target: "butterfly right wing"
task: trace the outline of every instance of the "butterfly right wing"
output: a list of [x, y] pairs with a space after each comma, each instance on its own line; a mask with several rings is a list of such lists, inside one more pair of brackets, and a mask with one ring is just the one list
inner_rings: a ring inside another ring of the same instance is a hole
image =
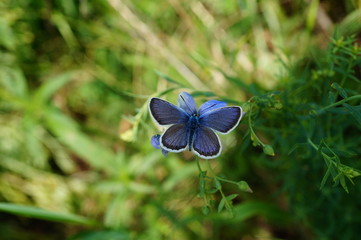
[[218, 157], [220, 154], [222, 149], [220, 140], [219, 139], [215, 132], [210, 128], [201, 125], [196, 128], [193, 139], [192, 145], [192, 149], [195, 154], [202, 158], [206, 159], [210, 159]]
[[217, 108], [226, 107], [227, 105], [225, 102], [216, 100], [209, 100], [201, 105], [198, 111], [198, 114], [201, 115], [205, 114], [207, 112], [217, 109]]
[[226, 134], [233, 130], [239, 123], [243, 115], [242, 110], [242, 108], [237, 106], [231, 106], [227, 107], [223, 107], [219, 108], [209, 111], [206, 112], [199, 117], [199, 124], [213, 129], [222, 134]]
[[149, 109], [151, 117], [156, 121], [159, 125], [164, 126], [181, 123], [186, 124], [189, 118], [189, 116], [185, 111], [178, 107], [164, 100], [157, 98], [151, 98], [149, 102]]

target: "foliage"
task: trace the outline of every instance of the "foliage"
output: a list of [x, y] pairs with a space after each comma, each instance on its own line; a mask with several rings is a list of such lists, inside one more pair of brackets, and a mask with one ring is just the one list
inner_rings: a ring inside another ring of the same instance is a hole
[[[3, 239], [72, 239], [76, 240], [111, 239], [358, 239], [361, 219], [357, 214], [361, 195], [360, 172], [361, 86], [360, 23], [360, 2], [350, 0], [341, 2], [313, 0], [309, 1], [243, 0], [217, 1], [211, 0], [109, 1], [47, 1], [5, 0], [0, 3], [0, 202], [1, 230]], [[224, 152], [217, 160], [196, 159], [191, 153], [171, 154], [166, 158], [149, 144], [150, 136], [160, 132], [154, 128], [148, 115], [147, 100], [156, 95], [174, 100], [181, 89], [186, 89], [199, 101], [213, 98], [241, 106], [246, 113], [238, 128], [222, 140]]]

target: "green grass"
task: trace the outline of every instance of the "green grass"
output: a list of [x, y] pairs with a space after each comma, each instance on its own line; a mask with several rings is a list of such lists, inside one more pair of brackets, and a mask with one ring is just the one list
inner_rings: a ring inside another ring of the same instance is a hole
[[[282, 1], [270, 0], [134, 1], [47, 1], [5, 0], [0, 3], [0, 213], [2, 238], [7, 239], [70, 239], [79, 240], [108, 239], [358, 239], [361, 219], [357, 214], [361, 195], [360, 173], [361, 87], [360, 10], [359, 1]], [[155, 95], [175, 103], [178, 92], [189, 91], [199, 104], [208, 99], [218, 99], [243, 108], [246, 113], [238, 128], [229, 135], [222, 137], [223, 153], [218, 159], [208, 161], [198, 160], [191, 153], [171, 154], [166, 158], [150, 145], [150, 136], [160, 133], [148, 115], [147, 100]]]

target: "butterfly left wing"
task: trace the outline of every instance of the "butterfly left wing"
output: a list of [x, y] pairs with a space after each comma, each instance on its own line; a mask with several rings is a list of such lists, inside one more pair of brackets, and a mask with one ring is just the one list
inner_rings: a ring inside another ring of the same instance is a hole
[[187, 125], [183, 124], [175, 124], [171, 126], [161, 135], [160, 140], [160, 144], [161, 148], [166, 150], [170, 152], [179, 152], [183, 151], [187, 148], [188, 144], [188, 134]]
[[229, 107], [223, 107], [208, 111], [200, 116], [199, 119], [199, 124], [203, 126], [205, 126], [217, 131], [222, 134], [226, 134], [233, 130], [239, 123], [243, 115], [242, 112], [242, 108], [237, 106], [231, 106]]
[[192, 148], [193, 152], [200, 157], [205, 159], [209, 159], [218, 157], [220, 155], [222, 147], [221, 148], [221, 143], [218, 137], [213, 130], [207, 127], [203, 126], [198, 126], [195, 131], [193, 139]]
[[180, 123], [185, 123], [188, 121], [189, 115], [182, 109], [164, 100], [157, 98], [151, 98], [149, 102], [149, 108], [150, 114], [152, 117], [159, 125], [164, 126]]

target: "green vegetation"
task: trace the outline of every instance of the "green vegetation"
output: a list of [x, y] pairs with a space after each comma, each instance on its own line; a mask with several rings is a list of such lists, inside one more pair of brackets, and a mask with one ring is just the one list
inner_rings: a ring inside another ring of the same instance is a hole
[[[59, 0], [53, 1], [3, 0], [0, 5], [0, 230], [2, 239], [66, 239], [70, 240], [123, 239], [340, 239], [359, 239], [361, 188], [361, 139], [361, 23], [361, 2], [356, 0], [337, 1], [301, 0], [297, 1], [253, 0], [185, 0], [131, 1], [104, 0], [84, 1]], [[236, 130], [222, 138], [223, 154], [215, 160], [196, 159], [192, 153], [169, 154], [167, 159], [150, 145], [150, 136], [162, 132], [151, 122], [146, 103], [150, 97], [159, 96], [175, 103], [178, 92], [189, 91], [199, 104], [208, 99], [216, 99], [242, 106], [246, 114]]]

